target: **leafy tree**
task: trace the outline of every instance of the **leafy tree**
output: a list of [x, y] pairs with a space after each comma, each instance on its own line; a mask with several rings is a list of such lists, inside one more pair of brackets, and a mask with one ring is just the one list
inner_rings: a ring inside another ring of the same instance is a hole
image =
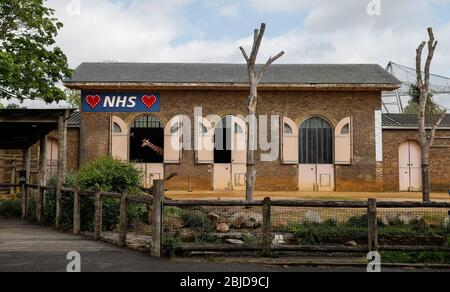
[[81, 109], [82, 104], [81, 103], [81, 92], [77, 90], [73, 90], [67, 89], [65, 90], [66, 100], [73, 108], [77, 109]]
[[[408, 94], [411, 98], [408, 102], [408, 104], [405, 108], [404, 112], [407, 113], [414, 114], [418, 114], [419, 112], [420, 90], [416, 84], [411, 84], [409, 89]], [[426, 109], [427, 114], [439, 114], [441, 111], [439, 107], [433, 100], [433, 94], [429, 93], [427, 102]]]
[[63, 26], [54, 16], [54, 10], [44, 6], [43, 0], [1, 0], [0, 5], [0, 98], [16, 98], [20, 100], [29, 99], [42, 99], [46, 102], [60, 101], [66, 98], [65, 93], [56, 85], [62, 80], [71, 76], [72, 72], [68, 67], [67, 59], [61, 49], [55, 46], [55, 38], [59, 29]]

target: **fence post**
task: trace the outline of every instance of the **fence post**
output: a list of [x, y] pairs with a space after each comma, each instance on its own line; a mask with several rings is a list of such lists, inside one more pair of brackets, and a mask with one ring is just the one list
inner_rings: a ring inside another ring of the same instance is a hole
[[377, 215], [377, 206], [376, 199], [369, 199], [368, 202], [368, 239], [369, 251], [377, 251], [378, 249], [378, 236]]
[[271, 246], [271, 199], [268, 197], [266, 197], [263, 202], [263, 238], [262, 243], [263, 251], [263, 255], [266, 256], [270, 254]]
[[42, 223], [43, 215], [43, 202], [44, 192], [44, 188], [42, 188], [41, 184], [38, 184], [38, 194], [36, 206], [36, 215], [38, 224], [40, 224]]
[[161, 257], [162, 228], [162, 205], [164, 196], [165, 188], [164, 180], [154, 180], [153, 189], [153, 209], [152, 236], [152, 240], [151, 255], [154, 257]]
[[21, 219], [23, 220], [26, 218], [27, 214], [27, 187], [25, 182], [21, 182]]
[[73, 222], [73, 234], [75, 235], [79, 235], [81, 230], [81, 222], [80, 207], [80, 196], [79, 191], [80, 191], [79, 187], [76, 187], [74, 193], [74, 210], [73, 217], [74, 215]]
[[120, 221], [119, 240], [118, 244], [121, 248], [126, 246], [127, 228], [127, 219], [128, 199], [128, 193], [124, 192], [121, 197], [120, 206]]
[[95, 215], [94, 234], [94, 240], [98, 240], [101, 238], [102, 224], [102, 199], [100, 191], [97, 191], [95, 194]]

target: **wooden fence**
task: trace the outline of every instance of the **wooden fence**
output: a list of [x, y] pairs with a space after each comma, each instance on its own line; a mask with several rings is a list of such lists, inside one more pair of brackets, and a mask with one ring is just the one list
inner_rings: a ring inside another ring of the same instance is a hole
[[[450, 252], [450, 247], [446, 246], [394, 246], [378, 244], [378, 224], [377, 213], [380, 208], [387, 209], [413, 209], [417, 208], [450, 209], [450, 202], [377, 202], [374, 198], [367, 201], [321, 201], [287, 200], [272, 200], [268, 198], [261, 201], [209, 200], [171, 200], [164, 197], [165, 189], [165, 180], [156, 180], [153, 187], [148, 190], [151, 194], [143, 195], [81, 190], [77, 188], [62, 188], [61, 192], [73, 194], [74, 198], [73, 215], [73, 234], [80, 234], [80, 196], [95, 197], [95, 220], [93, 236], [97, 241], [101, 238], [102, 224], [102, 198], [112, 198], [120, 200], [119, 237], [117, 244], [122, 247], [126, 246], [127, 232], [127, 210], [130, 202], [147, 205], [149, 210], [151, 209], [152, 223], [151, 255], [157, 257], [162, 256], [163, 228], [163, 207], [170, 207], [186, 208], [195, 207], [261, 207], [263, 215], [262, 226], [262, 243], [258, 245], [228, 245], [221, 244], [199, 245], [184, 245], [179, 248], [184, 252], [203, 251], [262, 251], [265, 256], [275, 251], [326, 252], [353, 252], [357, 253], [380, 250], [391, 251], [443, 251]], [[342, 209], [341, 208], [366, 210], [368, 215], [367, 246], [326, 246], [296, 245], [286, 246], [273, 244], [272, 239], [271, 209], [275, 207]], [[0, 187], [21, 187], [22, 219], [27, 217], [27, 205], [30, 189], [37, 190], [36, 215], [38, 222], [42, 223], [43, 213], [43, 203], [44, 193], [49, 187], [30, 184], [26, 185], [0, 184]], [[55, 222], [59, 222], [59, 218], [56, 218]], [[58, 212], [56, 216], [61, 216]]]

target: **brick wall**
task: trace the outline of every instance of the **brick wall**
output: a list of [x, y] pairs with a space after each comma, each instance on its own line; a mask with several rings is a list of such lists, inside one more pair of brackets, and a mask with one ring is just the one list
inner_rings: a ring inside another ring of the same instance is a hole
[[[383, 132], [383, 160], [383, 177], [384, 191], [399, 191], [399, 148], [402, 143], [411, 140], [419, 141], [419, 137], [418, 130], [389, 130], [385, 129]], [[432, 191], [446, 191], [450, 189], [450, 173], [449, 169], [450, 159], [450, 148], [431, 148], [430, 153], [430, 171], [431, 187]], [[450, 130], [441, 130], [437, 132], [437, 136], [446, 137], [450, 137]], [[450, 140], [436, 140], [435, 145], [445, 145], [450, 146]]]
[[[352, 166], [336, 166], [336, 191], [374, 191], [381, 190], [381, 186], [377, 179], [377, 171], [375, 159], [375, 124], [374, 111], [381, 108], [379, 92], [285, 91], [265, 91], [260, 93], [259, 110], [258, 114], [265, 115], [275, 114], [289, 117], [299, 125], [307, 118], [318, 115], [328, 119], [335, 127], [340, 120], [352, 115], [354, 123], [354, 160]], [[245, 115], [244, 101], [249, 92], [246, 91], [161, 91], [161, 112], [153, 114], [166, 123], [173, 117], [180, 114], [185, 114], [193, 119], [194, 107], [202, 106], [203, 110], [203, 117], [211, 114], [223, 115], [230, 114]], [[81, 162], [85, 163], [96, 158], [109, 155], [109, 133], [110, 113], [82, 113], [81, 144]], [[211, 190], [212, 173], [210, 165], [194, 165], [194, 155], [192, 151], [184, 151], [182, 165], [166, 165], [166, 173], [177, 172], [179, 176], [169, 184], [169, 189], [187, 190], [189, 185], [189, 176], [191, 178], [193, 189]], [[281, 165], [279, 161], [258, 163], [258, 171], [257, 190], [280, 190], [293, 191], [297, 190], [298, 174], [298, 167], [290, 165]], [[129, 124], [140, 115], [139, 113], [127, 114], [121, 113], [116, 115]]]

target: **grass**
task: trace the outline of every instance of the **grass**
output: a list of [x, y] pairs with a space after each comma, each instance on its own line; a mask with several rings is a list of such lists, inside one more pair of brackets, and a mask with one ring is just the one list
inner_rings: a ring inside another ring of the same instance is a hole
[[382, 263], [396, 263], [417, 264], [450, 264], [450, 252], [402, 252], [382, 251], [381, 254]]
[[20, 218], [21, 214], [21, 206], [19, 201], [17, 200], [0, 200], [0, 218]]

